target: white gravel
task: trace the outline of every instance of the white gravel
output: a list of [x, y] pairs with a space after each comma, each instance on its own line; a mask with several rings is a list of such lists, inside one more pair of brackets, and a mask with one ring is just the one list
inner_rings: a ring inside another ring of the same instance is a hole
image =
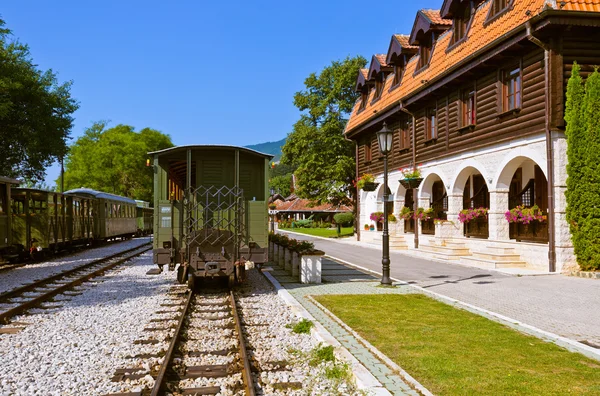
[[57, 258], [46, 262], [34, 263], [29, 264], [9, 270], [0, 273], [0, 294], [13, 289], [70, 269], [107, 256], [147, 243], [151, 241], [151, 237], [144, 237], [120, 242], [114, 242], [106, 246], [92, 249], [84, 250], [69, 256]]
[[[16, 334], [0, 334], [0, 395], [101, 395], [117, 391], [123, 385], [109, 382], [116, 368], [132, 367], [141, 362], [127, 357], [140, 353], [155, 353], [168, 346], [166, 342], [155, 345], [134, 345], [135, 340], [150, 338], [149, 333], [142, 330], [150, 325], [149, 320], [155, 312], [166, 308], [159, 305], [165, 301], [167, 289], [174, 283], [174, 273], [165, 271], [162, 275], [147, 276], [145, 272], [154, 267], [151, 253], [147, 252], [120, 271], [114, 271], [80, 287], [82, 294], [70, 297], [63, 295], [56, 299], [62, 307], [44, 310], [34, 310], [35, 314], [19, 317], [14, 320], [32, 323]], [[123, 244], [118, 249], [123, 250]]]

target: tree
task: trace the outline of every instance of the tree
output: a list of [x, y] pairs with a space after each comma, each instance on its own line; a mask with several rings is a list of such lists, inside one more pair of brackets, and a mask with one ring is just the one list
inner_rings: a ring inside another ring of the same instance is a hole
[[28, 46], [17, 41], [9, 42], [10, 30], [4, 28], [5, 23], [0, 18], [0, 159], [0, 175], [22, 178], [31, 181], [41, 181], [45, 175], [45, 169], [54, 161], [63, 157], [67, 151], [67, 142], [73, 123], [72, 114], [79, 108], [78, 104], [71, 96], [70, 91], [72, 82], [59, 83], [52, 70], [45, 71], [39, 70], [32, 60]]
[[352, 142], [346, 141], [343, 134], [348, 115], [351, 111], [358, 95], [354, 90], [355, 81], [359, 71], [367, 63], [365, 58], [359, 56], [352, 58], [348, 57], [342, 61], [336, 61], [322, 70], [319, 74], [311, 73], [304, 83], [307, 90], [297, 92], [294, 97], [294, 104], [300, 111], [304, 112], [295, 124], [283, 148], [282, 162], [297, 167], [295, 174], [297, 181], [295, 194], [303, 198], [307, 198], [316, 203], [330, 202], [334, 204], [351, 203], [355, 192], [352, 185], [355, 174], [354, 146]]
[[566, 182], [567, 186], [566, 195], [567, 203], [566, 218], [570, 225], [572, 239], [576, 256], [582, 256], [584, 245], [578, 227], [585, 212], [585, 205], [582, 199], [581, 190], [585, 188], [581, 182], [583, 178], [582, 174], [585, 163], [585, 122], [583, 108], [585, 93], [583, 80], [580, 74], [580, 66], [576, 63], [574, 63], [571, 76], [568, 82], [566, 96], [566, 108], [565, 113], [568, 163], [567, 166], [567, 178]]
[[[145, 128], [138, 132], [134, 132], [134, 127], [126, 125], [118, 125], [112, 128], [106, 129], [107, 122], [96, 122], [89, 128], [85, 132], [71, 147], [65, 163], [65, 189], [85, 187], [152, 202], [153, 182], [152, 168], [146, 168], [147, 152], [173, 147], [170, 137], [156, 130]], [[57, 185], [61, 184], [59, 178]]]
[[567, 169], [567, 220], [569, 221], [573, 244], [578, 263], [582, 270], [600, 270], [600, 74], [597, 69], [588, 77], [584, 88], [578, 65], [574, 63], [572, 75], [567, 85], [567, 105], [565, 115], [567, 123], [566, 131], [568, 148], [567, 153], [569, 163]]

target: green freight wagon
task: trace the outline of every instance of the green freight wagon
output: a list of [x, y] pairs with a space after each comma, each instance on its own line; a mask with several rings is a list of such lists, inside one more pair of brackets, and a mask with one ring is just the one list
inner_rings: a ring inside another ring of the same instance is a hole
[[268, 211], [267, 207], [268, 195], [268, 165], [273, 156], [242, 147], [219, 145], [193, 145], [172, 148], [150, 153], [153, 158], [154, 184], [154, 240], [153, 259], [160, 269], [166, 264], [173, 271], [178, 263], [177, 276], [180, 283], [187, 282], [193, 289], [196, 278], [211, 277], [227, 278], [230, 285], [243, 280], [246, 261], [261, 264], [267, 262], [268, 242]]
[[153, 226], [153, 208], [150, 207], [149, 203], [141, 200], [135, 200], [137, 205], [136, 209], [137, 235], [139, 236], [152, 234]]
[[19, 184], [19, 181], [15, 179], [0, 176], [0, 264], [7, 262], [14, 259], [18, 258], [19, 254], [13, 249], [12, 226], [12, 218], [10, 201], [11, 193], [11, 186]]
[[92, 228], [93, 224], [91, 209], [93, 200], [86, 197], [76, 196], [69, 196], [59, 193], [27, 188], [13, 188], [11, 192], [12, 206], [12, 221], [13, 243], [18, 244], [33, 256], [40, 256], [47, 252], [55, 253], [66, 248], [78, 245], [85, 245], [93, 240]]
[[136, 213], [136, 204], [135, 200], [118, 195], [102, 192], [87, 188], [80, 188], [66, 191], [65, 196], [76, 196], [90, 198], [93, 200], [93, 231], [94, 239], [103, 241], [112, 240], [116, 238], [130, 238], [134, 236], [137, 230]]

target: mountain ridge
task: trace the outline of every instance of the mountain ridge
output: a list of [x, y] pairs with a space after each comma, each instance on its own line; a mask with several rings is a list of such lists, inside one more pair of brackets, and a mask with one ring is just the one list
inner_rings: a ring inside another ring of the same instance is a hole
[[274, 155], [273, 161], [277, 163], [280, 159], [282, 154], [281, 147], [286, 143], [286, 138], [280, 139], [282, 140], [271, 142], [267, 142], [250, 145], [244, 146], [247, 148], [264, 153]]

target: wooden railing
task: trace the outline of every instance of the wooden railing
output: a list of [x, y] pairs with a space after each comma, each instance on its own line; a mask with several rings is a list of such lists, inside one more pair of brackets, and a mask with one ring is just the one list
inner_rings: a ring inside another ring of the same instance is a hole
[[510, 238], [515, 239], [519, 242], [522, 241], [540, 243], [548, 243], [548, 225], [547, 221], [545, 222], [533, 221], [529, 224], [517, 223], [510, 223]]

